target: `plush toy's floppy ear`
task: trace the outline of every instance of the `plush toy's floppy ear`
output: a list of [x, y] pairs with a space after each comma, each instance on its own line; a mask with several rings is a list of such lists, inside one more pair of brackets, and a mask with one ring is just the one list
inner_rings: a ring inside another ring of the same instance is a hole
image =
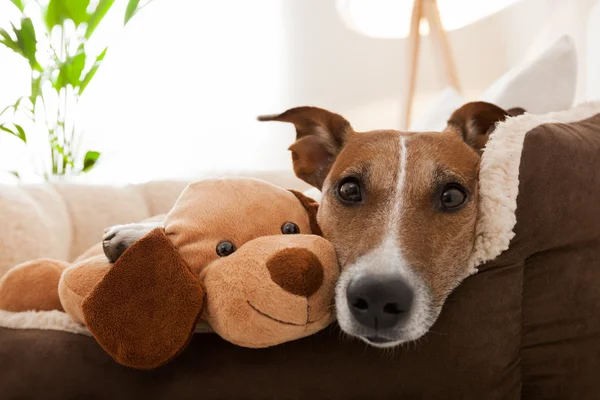
[[342, 148], [347, 138], [353, 131], [348, 121], [338, 114], [322, 109], [314, 107], [297, 107], [286, 111], [282, 114], [259, 116], [258, 121], [276, 121], [293, 123], [297, 129], [296, 142], [288, 148], [292, 152], [293, 166], [295, 172], [298, 177], [308, 183], [320, 189], [335, 159]]
[[319, 205], [317, 201], [307, 196], [302, 193], [295, 190], [288, 190], [296, 196], [306, 210], [309, 217], [311, 232], [316, 235], [322, 236], [322, 232], [317, 222], [317, 213]]
[[167, 362], [178, 354], [187, 344], [191, 338], [202, 309], [204, 294], [200, 281], [191, 271], [167, 237], [163, 228], [157, 228], [130, 246], [84, 300], [82, 307], [86, 325], [98, 342], [115, 360], [124, 365], [140, 369], [149, 369], [157, 367]]

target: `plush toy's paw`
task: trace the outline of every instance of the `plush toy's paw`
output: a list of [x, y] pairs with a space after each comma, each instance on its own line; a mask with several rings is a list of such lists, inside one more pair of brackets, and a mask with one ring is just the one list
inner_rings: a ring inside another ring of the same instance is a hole
[[136, 223], [120, 225], [116, 225], [106, 229], [103, 236], [102, 246], [103, 246], [104, 253], [110, 262], [112, 263], [116, 262], [121, 255], [135, 242], [156, 228], [162, 226], [162, 222], [143, 222], [141, 223]]
[[0, 279], [0, 309], [13, 312], [19, 312], [33, 310], [37, 311], [64, 310], [59, 300], [58, 289], [59, 281], [63, 272], [70, 264], [60, 261], [48, 259], [39, 259], [24, 263], [9, 270], [7, 274]]

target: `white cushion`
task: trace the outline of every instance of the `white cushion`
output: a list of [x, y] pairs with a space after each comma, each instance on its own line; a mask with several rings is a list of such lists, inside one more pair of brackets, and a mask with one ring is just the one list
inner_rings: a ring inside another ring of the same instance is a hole
[[572, 107], [576, 91], [577, 77], [577, 57], [575, 43], [572, 37], [564, 35], [550, 47], [533, 59], [509, 71], [493, 84], [482, 96], [481, 100], [493, 103], [503, 108], [521, 107], [534, 114], [540, 114], [568, 109]]
[[[576, 92], [577, 70], [577, 57], [575, 43], [571, 36], [564, 35], [544, 51], [528, 59], [502, 76], [485, 91], [480, 100], [489, 102], [504, 108], [521, 107], [533, 114], [541, 114], [568, 109], [572, 106]], [[444, 128], [447, 120], [455, 109], [468, 102], [453, 89], [447, 89], [439, 97], [423, 117], [411, 126], [411, 131], [438, 131]]]
[[410, 130], [419, 132], [434, 131], [440, 131], [444, 129], [447, 121], [451, 114], [465, 103], [466, 103], [466, 99], [453, 88], [449, 87], [443, 91], [441, 95], [430, 105], [421, 118], [411, 125]]

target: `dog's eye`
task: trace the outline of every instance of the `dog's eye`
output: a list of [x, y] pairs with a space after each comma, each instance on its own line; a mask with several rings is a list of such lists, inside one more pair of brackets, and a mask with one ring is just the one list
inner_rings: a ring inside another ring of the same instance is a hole
[[446, 186], [443, 190], [440, 199], [440, 205], [443, 210], [448, 211], [455, 211], [463, 205], [466, 201], [467, 197], [465, 189], [460, 186], [455, 184], [451, 184]]
[[291, 222], [286, 222], [286, 223], [282, 225], [281, 230], [283, 234], [297, 234], [301, 233], [299, 228], [295, 223]]
[[236, 248], [234, 244], [229, 241], [223, 241], [218, 244], [216, 248], [216, 252], [219, 257], [225, 257], [235, 252]]
[[344, 203], [349, 204], [353, 204], [358, 203], [362, 201], [362, 196], [360, 182], [355, 178], [350, 177], [341, 180], [337, 188], [336, 193], [339, 199]]

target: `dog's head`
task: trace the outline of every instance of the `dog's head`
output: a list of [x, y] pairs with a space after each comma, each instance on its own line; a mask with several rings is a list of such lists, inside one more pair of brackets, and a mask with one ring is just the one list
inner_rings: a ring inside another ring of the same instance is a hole
[[469, 274], [467, 262], [474, 245], [477, 213], [479, 154], [454, 128], [440, 133], [406, 133], [390, 130], [357, 133], [342, 116], [315, 107], [298, 107], [277, 115], [258, 117], [264, 121], [280, 121], [294, 123], [298, 140], [290, 147], [295, 172], [301, 179], [322, 190], [323, 197], [317, 218], [325, 238], [334, 243], [343, 271], [336, 289], [336, 302], [338, 322], [344, 331], [374, 345], [385, 347], [416, 339], [425, 334], [435, 321], [448, 295]]

